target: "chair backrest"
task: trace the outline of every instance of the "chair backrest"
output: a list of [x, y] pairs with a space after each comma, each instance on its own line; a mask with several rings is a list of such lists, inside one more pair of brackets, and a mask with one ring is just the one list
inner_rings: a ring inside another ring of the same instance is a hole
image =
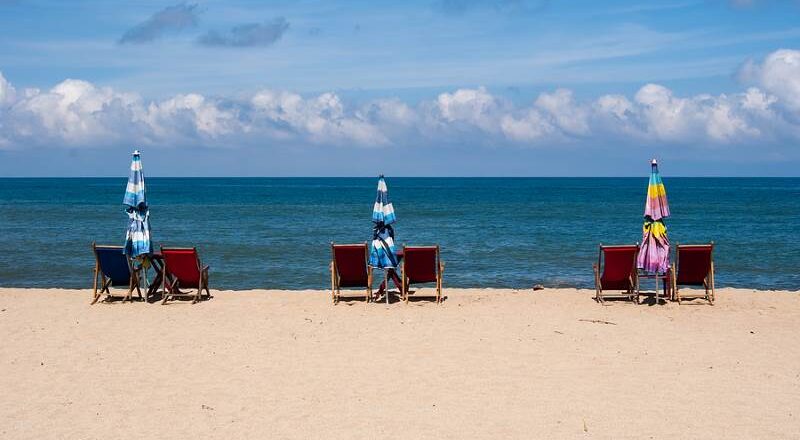
[[201, 274], [199, 257], [196, 248], [167, 248], [161, 247], [161, 253], [166, 271], [169, 275], [178, 280], [180, 286], [186, 287], [191, 286], [193, 287], [199, 285]]
[[602, 272], [600, 280], [603, 289], [618, 290], [623, 290], [631, 287], [631, 280], [635, 273], [636, 269], [635, 265], [637, 256], [639, 249], [639, 245], [603, 246], [601, 244], [600, 249], [599, 261], [602, 265]]
[[713, 244], [695, 245], [676, 245], [676, 251], [677, 267], [676, 284], [685, 285], [703, 285], [704, 281], [711, 270], [713, 248]]
[[111, 286], [117, 286], [128, 285], [130, 282], [131, 270], [128, 257], [124, 254], [122, 246], [93, 245], [93, 248], [97, 262], [101, 271], [105, 277], [111, 280]]
[[336, 244], [332, 243], [332, 255], [336, 272], [339, 279], [339, 287], [366, 287], [368, 283], [367, 258], [368, 252], [367, 243], [355, 244]]
[[405, 246], [403, 251], [404, 267], [404, 272], [410, 283], [425, 283], [437, 281], [439, 266], [439, 246]]

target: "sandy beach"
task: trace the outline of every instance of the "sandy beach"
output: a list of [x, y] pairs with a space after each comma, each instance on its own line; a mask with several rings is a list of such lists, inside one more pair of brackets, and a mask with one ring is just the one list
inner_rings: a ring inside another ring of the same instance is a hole
[[602, 306], [592, 301], [592, 290], [513, 290], [445, 289], [447, 300], [440, 306], [424, 301], [386, 305], [354, 301], [332, 306], [328, 291], [212, 291], [214, 299], [198, 304], [89, 304], [90, 292], [70, 290], [0, 289], [0, 397], [0, 437], [8, 439], [35, 438], [338, 438], [797, 438], [800, 428], [800, 295], [795, 292], [719, 289], [715, 307], [702, 301], [654, 306], [615, 302]]

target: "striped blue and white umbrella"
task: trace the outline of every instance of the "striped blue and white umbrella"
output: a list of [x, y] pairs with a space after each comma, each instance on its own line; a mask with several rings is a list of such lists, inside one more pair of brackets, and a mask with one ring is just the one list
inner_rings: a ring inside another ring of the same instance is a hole
[[145, 181], [141, 161], [140, 154], [137, 149], [133, 154], [129, 178], [123, 202], [125, 206], [130, 220], [126, 235], [126, 241], [124, 249], [125, 254], [131, 257], [137, 257], [149, 255], [152, 251], [152, 246], [150, 238], [149, 209], [146, 200]]
[[392, 205], [388, 197], [388, 190], [383, 175], [381, 175], [378, 182], [377, 195], [375, 203], [373, 208], [372, 219], [374, 223], [373, 234], [373, 239], [371, 244], [369, 264], [374, 267], [397, 267], [397, 260], [396, 251], [394, 243], [394, 231], [391, 225], [396, 222], [396, 216]]

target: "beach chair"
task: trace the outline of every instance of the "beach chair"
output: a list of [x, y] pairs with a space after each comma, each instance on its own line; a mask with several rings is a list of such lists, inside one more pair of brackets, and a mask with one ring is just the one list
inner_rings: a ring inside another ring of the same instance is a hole
[[[179, 297], [193, 297], [192, 304], [201, 300], [203, 290], [205, 290], [207, 298], [211, 297], [208, 285], [208, 276], [209, 266], [202, 264], [196, 248], [167, 248], [161, 247], [161, 253], [163, 260], [163, 267], [164, 275], [162, 279], [162, 287], [163, 295], [162, 304], [166, 303], [168, 299]], [[181, 288], [188, 289], [198, 289], [193, 293], [180, 291]]]
[[[693, 245], [676, 245], [676, 255], [675, 262], [671, 267], [671, 281], [673, 294], [680, 305], [682, 299], [705, 298], [712, 306], [715, 299], [715, 290], [713, 252], [714, 242], [709, 244]], [[679, 286], [704, 286], [704, 294], [698, 295], [680, 295]]]
[[135, 288], [140, 299], [142, 296], [140, 285], [140, 275], [141, 267], [136, 268], [132, 265], [131, 261], [123, 252], [123, 246], [99, 245], [93, 242], [92, 247], [95, 258], [93, 298], [91, 304], [95, 304], [104, 293], [107, 295], [106, 300], [113, 296], [109, 287], [127, 286], [127, 292], [123, 297], [123, 301], [128, 300], [132, 301], [132, 293]]
[[372, 294], [372, 271], [368, 264], [368, 247], [367, 243], [355, 244], [336, 244], [332, 242], [331, 245], [332, 259], [330, 265], [331, 278], [332, 298], [334, 304], [338, 303], [341, 297], [341, 288], [352, 288], [359, 287], [365, 289], [365, 299], [368, 303]]
[[[598, 261], [593, 265], [596, 289], [596, 301], [602, 303], [605, 297], [625, 297], [638, 303], [638, 274], [636, 268], [636, 261], [640, 245], [627, 245], [605, 246], [601, 244], [599, 248]], [[606, 293], [606, 291], [619, 291], [622, 293]]]
[[441, 303], [442, 299], [442, 280], [445, 263], [440, 260], [439, 245], [434, 246], [404, 246], [403, 251], [403, 259], [401, 279], [402, 283], [401, 288], [404, 300], [407, 303], [409, 299], [409, 286], [412, 284], [435, 283], [436, 293], [435, 299], [437, 304]]

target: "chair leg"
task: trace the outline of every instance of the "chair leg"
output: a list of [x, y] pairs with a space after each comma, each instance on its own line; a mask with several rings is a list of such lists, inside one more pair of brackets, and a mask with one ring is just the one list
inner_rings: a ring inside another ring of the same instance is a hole
[[165, 280], [165, 285], [163, 294], [162, 305], [166, 304], [170, 296], [174, 293], [174, 289], [176, 288], [177, 280], [176, 280], [171, 283], [167, 285]]
[[602, 302], [601, 297], [600, 289], [600, 285], [598, 277], [598, 267], [595, 265], [593, 265], [594, 279], [595, 281], [596, 295], [595, 299], [598, 303]]
[[98, 301], [99, 297], [98, 292], [98, 279], [99, 273], [98, 275], [99, 269], [97, 263], [94, 270], [93, 289], [93, 298], [90, 305], [94, 304]]
[[715, 281], [714, 266], [713, 259], [710, 266], [710, 277], [711, 297], [710, 301], [713, 306], [715, 299]]
[[124, 303], [126, 300], [130, 302], [132, 302], [132, 293], [135, 288], [135, 276], [136, 275], [132, 274], [129, 280], [129, 288], [127, 293], [122, 302]]
[[139, 299], [145, 300], [144, 299], [141, 289], [141, 285], [138, 276], [136, 279], [135, 286]]
[[110, 290], [110, 286], [112, 282], [112, 280], [110, 279], [106, 279], [103, 275], [102, 282], [102, 288], [100, 294], [105, 293], [106, 293], [106, 297], [104, 301], [108, 299], [111, 295]]
[[129, 285], [129, 288], [127, 293], [122, 302], [128, 301], [132, 303], [132, 293], [135, 287], [133, 285]]
[[331, 297], [333, 304], [336, 304], [336, 277], [334, 265], [334, 264], [333, 260], [329, 265], [330, 272], [331, 278], [331, 293], [332, 297]]

